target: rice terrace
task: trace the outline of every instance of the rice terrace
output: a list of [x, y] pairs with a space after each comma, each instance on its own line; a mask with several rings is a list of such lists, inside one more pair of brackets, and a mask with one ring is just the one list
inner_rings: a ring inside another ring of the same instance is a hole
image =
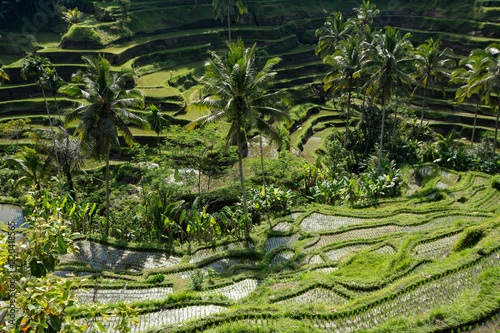
[[308, 0], [2, 0], [0, 10], [0, 332], [44, 333], [73, 332], [350, 333], [481, 333], [500, 332], [500, 163], [498, 130], [500, 111], [500, 0]]

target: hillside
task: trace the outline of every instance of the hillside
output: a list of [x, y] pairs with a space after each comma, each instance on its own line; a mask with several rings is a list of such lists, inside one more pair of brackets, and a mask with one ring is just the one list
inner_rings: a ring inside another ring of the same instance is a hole
[[[500, 259], [499, 252], [498, 213], [499, 191], [491, 187], [489, 176], [477, 173], [458, 173], [426, 165], [415, 173], [426, 175], [426, 187], [418, 186], [407, 192], [412, 194], [396, 200], [381, 201], [377, 207], [359, 209], [335, 208], [319, 205], [295, 208], [290, 215], [261, 224], [246, 240], [227, 239], [224, 243], [177, 247], [174, 252], [132, 243], [127, 244], [98, 238], [76, 239], [80, 253], [65, 256], [55, 274], [61, 276], [72, 273], [78, 278], [86, 278], [86, 286], [77, 295], [80, 301], [116, 304], [121, 301], [128, 301], [141, 309], [137, 326], [132, 326], [132, 331], [181, 332], [489, 332], [497, 330], [500, 293], [498, 284]], [[201, 280], [200, 291], [184, 291], [198, 270], [208, 276]], [[160, 274], [165, 277], [162, 282], [152, 283], [151, 278]], [[438, 193], [442, 193], [442, 200], [434, 201]], [[104, 324], [110, 327], [113, 321]]]
[[[201, 76], [203, 62], [208, 56], [207, 50], [222, 50], [228, 37], [226, 23], [213, 19], [210, 1], [141, 1], [130, 4], [127, 23], [121, 27], [119, 10], [117, 6], [84, 2], [80, 7], [85, 13], [83, 22], [73, 25], [68, 30], [62, 22], [55, 19], [29, 36], [37, 53], [50, 59], [63, 79], [68, 80], [83, 64], [81, 57], [103, 54], [117, 70], [121, 68], [135, 68], [139, 75], [136, 86], [143, 91], [147, 103], [159, 104], [162, 109], [178, 119], [195, 119], [197, 114], [185, 113], [185, 106], [197, 95], [194, 78]], [[323, 25], [326, 15], [333, 11], [341, 11], [348, 15], [353, 15], [352, 9], [357, 1], [314, 1], [305, 6], [301, 1], [250, 1], [248, 14], [243, 15], [239, 23], [233, 22], [232, 31], [234, 39], [241, 37], [249, 45], [255, 42], [264, 56], [278, 56], [282, 58], [275, 87], [291, 91], [296, 105], [309, 102], [316, 104], [326, 112], [322, 99], [310, 87], [321, 88], [321, 81], [328, 69], [314, 51], [317, 40], [313, 32]], [[473, 48], [481, 48], [498, 40], [498, 20], [495, 15], [498, 4], [494, 1], [477, 1], [472, 4], [467, 1], [428, 1], [421, 2], [407, 1], [390, 4], [374, 0], [381, 12], [374, 22], [375, 27], [396, 26], [403, 32], [410, 32], [415, 46], [431, 37], [441, 40], [442, 46], [452, 47], [458, 57], [466, 56]], [[0, 87], [1, 119], [13, 119], [30, 114], [34, 124], [47, 125], [41, 93], [35, 84], [23, 80], [20, 76], [21, 58], [29, 52], [31, 42], [17, 31], [27, 28], [20, 23], [11, 30], [0, 30], [2, 36], [0, 60], [11, 79]], [[425, 117], [438, 132], [445, 134], [454, 127], [462, 137], [470, 137], [475, 104], [473, 99], [458, 106], [454, 103], [454, 88], [448, 89], [445, 99], [436, 87], [426, 104]], [[486, 107], [480, 107], [476, 140], [485, 135], [493, 136], [496, 116]], [[423, 93], [420, 89], [410, 100], [407, 113], [419, 116]], [[340, 122], [331, 122], [336, 116], [335, 109], [331, 116], [316, 120], [315, 125], [342, 127]], [[301, 137], [304, 145], [312, 134], [306, 127], [295, 126], [298, 132], [294, 137]], [[61, 108], [66, 110], [75, 105], [67, 97], [60, 97], [59, 101]], [[102, 17], [106, 12], [112, 22], [98, 22], [91, 13], [99, 13], [97, 17]], [[138, 131], [139, 138], [150, 134]], [[314, 121], [303, 117], [299, 122]], [[293, 145], [300, 148], [300, 142], [294, 141]]]

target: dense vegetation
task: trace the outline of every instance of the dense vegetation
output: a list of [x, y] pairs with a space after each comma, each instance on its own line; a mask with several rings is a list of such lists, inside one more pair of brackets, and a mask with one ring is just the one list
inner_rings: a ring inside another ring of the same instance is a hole
[[[495, 1], [469, 3], [441, 1], [399, 4], [346, 1], [279, 2], [271, 1], [193, 1], [35, 2], [27, 4], [5, 1], [0, 7], [0, 21], [4, 24], [0, 76], [0, 118], [1, 152], [0, 189], [2, 241], [0, 292], [4, 308], [15, 299], [15, 320], [0, 316], [0, 323], [11, 332], [39, 332], [128, 331], [158, 330], [169, 332], [351, 332], [485, 332], [498, 326], [499, 295], [498, 212], [500, 159], [496, 153], [498, 142], [500, 62]], [[13, 216], [9, 203], [21, 206], [27, 223]], [[19, 267], [9, 269], [12, 248]]]

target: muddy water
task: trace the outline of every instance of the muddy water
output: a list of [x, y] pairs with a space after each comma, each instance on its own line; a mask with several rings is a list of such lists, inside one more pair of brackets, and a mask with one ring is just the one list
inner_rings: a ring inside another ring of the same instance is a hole
[[26, 222], [23, 215], [21, 207], [9, 204], [0, 204], [0, 221], [5, 224], [7, 225], [8, 222], [13, 221], [15, 222], [15, 228], [19, 228], [22, 224], [26, 223]]

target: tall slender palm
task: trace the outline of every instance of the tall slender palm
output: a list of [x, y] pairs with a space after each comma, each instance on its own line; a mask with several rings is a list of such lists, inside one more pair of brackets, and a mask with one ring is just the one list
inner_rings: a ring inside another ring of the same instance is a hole
[[149, 107], [149, 112], [146, 118], [146, 119], [149, 124], [151, 129], [157, 134], [158, 144], [160, 143], [160, 135], [164, 128], [168, 123], [168, 120], [163, 116], [158, 108], [158, 107], [153, 104], [152, 103]]
[[239, 20], [241, 15], [248, 12], [248, 6], [245, 0], [212, 0], [215, 21], [220, 18], [222, 22], [227, 15], [228, 27], [229, 43], [231, 43], [231, 29], [230, 25], [231, 19], [231, 11], [237, 22]]
[[[147, 122], [124, 108], [127, 107], [144, 107], [144, 97], [140, 91], [123, 89], [123, 84], [134, 75], [130, 72], [113, 73], [109, 62], [100, 55], [96, 58], [82, 57], [88, 67], [86, 73], [79, 72], [73, 76], [73, 80], [85, 84], [85, 88], [75, 85], [68, 85], [60, 88], [60, 91], [73, 97], [85, 99], [89, 104], [79, 106], [65, 117], [67, 125], [80, 118], [80, 122], [74, 133], [80, 136], [84, 150], [90, 150], [95, 156], [100, 157], [104, 156], [106, 160], [106, 216], [109, 222], [109, 167], [110, 151], [112, 147], [120, 151], [118, 134], [121, 133], [126, 143], [131, 146], [134, 140], [132, 133], [128, 127], [129, 122], [135, 124], [144, 129], [148, 128]], [[107, 222], [106, 229], [110, 228]]]
[[496, 150], [498, 134], [498, 127], [500, 112], [499, 102], [500, 88], [500, 44], [496, 43], [492, 43], [483, 51], [477, 51], [474, 53], [482, 56], [487, 67], [487, 73], [479, 80], [475, 84], [471, 85], [471, 92], [473, 92], [477, 89], [486, 89], [483, 98], [493, 111], [496, 112], [495, 133], [492, 154], [492, 158], [494, 159], [496, 155]]
[[321, 28], [317, 29], [315, 33], [319, 39], [318, 44], [316, 48], [316, 54], [319, 54], [323, 58], [334, 53], [339, 42], [346, 39], [355, 26], [355, 22], [351, 19], [346, 20], [342, 14], [338, 12], [334, 12], [331, 16], [327, 18], [324, 24]]
[[380, 10], [376, 8], [375, 4], [370, 3], [370, 1], [363, 0], [362, 5], [361, 3], [360, 7], [354, 8], [354, 10], [357, 16], [358, 23], [362, 26], [370, 26], [373, 22], [374, 18], [380, 13]]
[[62, 124], [62, 120], [60, 112], [57, 101], [57, 94], [60, 87], [64, 85], [64, 81], [58, 74], [55, 68], [50, 68], [48, 66], [42, 76], [42, 80], [46, 89], [50, 92], [54, 100], [60, 123]]
[[[279, 92], [269, 92], [268, 88], [277, 74], [271, 70], [281, 59], [273, 58], [268, 60], [262, 69], [258, 70], [255, 64], [255, 45], [251, 48], [245, 48], [241, 38], [237, 43], [228, 44], [228, 50], [223, 57], [212, 52], [211, 58], [205, 65], [205, 75], [199, 80], [208, 97], [192, 102], [189, 107], [212, 112], [190, 123], [187, 129], [191, 129], [198, 125], [202, 126], [225, 119], [229, 120], [230, 128], [226, 137], [226, 149], [232, 141], [236, 139], [238, 156], [241, 188], [242, 193], [245, 217], [248, 213], [242, 161], [242, 141], [247, 139], [246, 131], [258, 123], [262, 124], [267, 119], [278, 119], [284, 117], [284, 112], [276, 107], [276, 103], [283, 98], [283, 94]], [[245, 224], [245, 233], [249, 232], [248, 218]]]
[[[46, 74], [46, 67], [51, 64], [47, 58], [43, 57], [35, 56], [24, 58], [21, 70], [21, 76], [27, 80], [28, 76], [34, 76], [38, 79], [38, 84], [42, 92], [48, 116], [50, 128], [52, 133], [53, 145], [55, 148], [56, 142], [55, 133], [53, 127], [49, 107], [45, 93], [45, 84], [44, 77]], [[62, 184], [61, 169], [57, 149], [54, 148], [54, 152], [56, 161], [58, 174], [59, 192], [60, 197], [62, 198]]]
[[453, 71], [450, 81], [452, 83], [456, 83], [463, 84], [456, 90], [456, 94], [455, 98], [458, 104], [462, 103], [466, 98], [470, 98], [472, 95], [476, 95], [476, 103], [475, 114], [472, 133], [471, 136], [471, 148], [473, 148], [479, 105], [486, 93], [485, 85], [478, 84], [488, 71], [488, 57], [484, 50], [476, 50], [471, 52], [469, 56], [460, 62], [461, 67]]
[[[282, 137], [278, 129], [271, 125], [275, 122], [284, 122], [288, 124], [290, 120], [289, 115], [285, 112], [273, 114], [268, 119], [256, 118], [256, 127], [259, 132], [259, 142], [261, 162], [262, 177], [264, 186], [266, 185], [265, 176], [264, 162], [263, 147], [263, 142], [262, 138], [265, 134], [271, 141], [277, 142], [279, 146]], [[287, 95], [283, 94], [280, 98], [287, 106], [291, 105], [291, 101]]]
[[357, 83], [362, 70], [365, 59], [364, 53], [357, 38], [350, 37], [345, 41], [341, 41], [336, 52], [331, 56], [327, 56], [324, 60], [332, 66], [332, 71], [326, 75], [324, 79], [325, 91], [332, 89], [335, 91], [340, 90], [346, 90], [348, 95], [347, 104], [347, 108], [346, 125], [344, 139], [344, 148], [346, 147], [348, 135], [348, 130], [352, 89]]
[[385, 116], [386, 114], [386, 106], [388, 102], [394, 94], [395, 88], [399, 85], [403, 87], [411, 85], [411, 77], [406, 71], [408, 64], [412, 61], [410, 54], [413, 48], [409, 39], [409, 33], [401, 37], [398, 30], [387, 26], [385, 33], [377, 36], [375, 44], [368, 50], [370, 59], [367, 62], [367, 66], [374, 72], [366, 84], [368, 91], [373, 96], [380, 96], [382, 104], [382, 119], [378, 163], [378, 169], [380, 170], [382, 158]]
[[418, 82], [413, 92], [413, 95], [421, 84], [423, 84], [424, 92], [421, 115], [421, 127], [423, 127], [424, 109], [425, 108], [426, 94], [429, 87], [433, 89], [436, 84], [441, 88], [444, 97], [445, 95], [445, 89], [443, 85], [444, 79], [450, 77], [450, 73], [445, 69], [455, 67], [455, 61], [449, 58], [453, 51], [447, 47], [442, 51], [439, 50], [439, 43], [430, 38], [426, 44], [421, 44], [416, 50], [414, 58], [417, 71], [416, 77], [418, 78]]

